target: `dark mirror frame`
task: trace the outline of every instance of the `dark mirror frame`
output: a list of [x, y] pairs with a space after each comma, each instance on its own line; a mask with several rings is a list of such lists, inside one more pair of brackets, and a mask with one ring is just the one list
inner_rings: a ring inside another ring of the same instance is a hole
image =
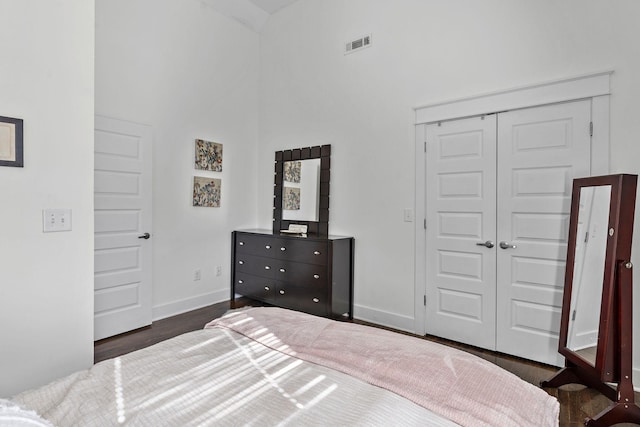
[[[604, 381], [613, 381], [619, 378], [615, 361], [615, 339], [614, 296], [617, 260], [630, 260], [631, 250], [631, 238], [633, 230], [633, 215], [635, 208], [635, 176], [622, 174], [574, 179], [573, 185], [564, 291], [559, 344], [559, 351], [566, 359], [587, 370], [591, 370]], [[609, 211], [608, 230], [613, 229], [615, 234], [608, 236], [605, 260], [599, 328], [595, 366], [567, 347], [570, 308], [574, 270], [576, 239], [581, 188], [588, 187], [607, 186], [611, 185], [611, 197]]]
[[[542, 387], [557, 387], [571, 383], [582, 384], [597, 390], [615, 403], [593, 418], [588, 418], [584, 424], [592, 426], [609, 425], [625, 421], [640, 423], [640, 408], [635, 404], [632, 380], [632, 277], [631, 251], [636, 197], [637, 175], [617, 174], [612, 175], [574, 179], [573, 184], [564, 291], [559, 340], [559, 353], [565, 357], [565, 367], [549, 380], [541, 383]], [[592, 313], [599, 317], [599, 324], [595, 366], [567, 347], [576, 244], [581, 188], [611, 185], [608, 230], [600, 313]]]
[[[318, 146], [287, 150], [279, 151], [275, 152], [274, 195], [273, 220], [273, 234], [279, 234], [281, 230], [288, 229], [290, 224], [296, 224], [307, 225], [308, 229], [307, 234], [321, 236], [328, 236], [329, 210], [330, 171], [331, 155], [331, 145]], [[286, 220], [282, 219], [282, 202], [283, 178], [284, 162], [310, 159], [320, 159], [320, 180], [318, 221]]]

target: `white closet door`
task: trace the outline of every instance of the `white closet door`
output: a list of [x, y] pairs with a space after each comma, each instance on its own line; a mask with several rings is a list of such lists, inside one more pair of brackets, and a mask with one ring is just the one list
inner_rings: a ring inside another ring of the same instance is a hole
[[495, 317], [496, 248], [477, 245], [489, 241], [495, 242], [496, 230], [495, 210], [496, 206], [496, 115], [446, 122], [426, 126], [427, 151], [426, 158], [426, 188], [427, 220], [426, 255], [427, 279], [426, 326], [427, 333], [490, 349], [495, 349]]
[[498, 225], [497, 274], [497, 351], [559, 366], [563, 365], [563, 358], [557, 353], [566, 256], [572, 179], [590, 175], [590, 135], [591, 101], [578, 101], [501, 113], [498, 118], [498, 186], [497, 221]]

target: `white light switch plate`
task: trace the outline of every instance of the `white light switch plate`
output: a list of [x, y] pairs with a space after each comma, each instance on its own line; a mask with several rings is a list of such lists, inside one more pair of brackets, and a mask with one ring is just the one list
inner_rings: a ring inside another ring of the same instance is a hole
[[43, 232], [72, 231], [71, 209], [43, 209]]

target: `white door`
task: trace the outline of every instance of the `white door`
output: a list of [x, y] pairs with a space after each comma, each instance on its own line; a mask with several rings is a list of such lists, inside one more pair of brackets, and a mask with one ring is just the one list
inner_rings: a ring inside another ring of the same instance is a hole
[[563, 359], [557, 351], [562, 301], [572, 187], [572, 178], [590, 176], [591, 151], [590, 143], [591, 102], [586, 100], [501, 113], [498, 118], [498, 229], [497, 350], [506, 353], [558, 366], [563, 365]]
[[426, 266], [427, 270], [426, 327], [427, 333], [490, 349], [495, 349], [496, 279], [496, 252], [495, 248], [496, 226], [495, 212], [496, 206], [496, 115], [485, 116], [427, 125], [426, 130], [426, 146], [427, 253]]
[[426, 333], [559, 366], [563, 361], [557, 351], [560, 314], [561, 310], [572, 179], [590, 175], [590, 135], [591, 101], [578, 101], [512, 111], [498, 114], [426, 125], [426, 205], [427, 219], [426, 242], [427, 295], [426, 312]]
[[151, 324], [151, 273], [152, 249], [146, 233], [151, 233], [151, 159], [151, 130], [146, 126], [96, 115], [95, 121], [94, 210], [95, 221], [94, 328], [94, 340], [101, 339]]

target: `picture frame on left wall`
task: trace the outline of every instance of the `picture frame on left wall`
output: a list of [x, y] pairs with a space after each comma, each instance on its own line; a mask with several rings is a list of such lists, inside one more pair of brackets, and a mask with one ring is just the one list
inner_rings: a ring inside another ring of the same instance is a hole
[[206, 207], [220, 207], [221, 197], [221, 180], [216, 178], [210, 178], [206, 177], [194, 176], [193, 189], [193, 206]]
[[0, 166], [20, 167], [24, 167], [23, 144], [23, 120], [21, 119], [0, 116]]

